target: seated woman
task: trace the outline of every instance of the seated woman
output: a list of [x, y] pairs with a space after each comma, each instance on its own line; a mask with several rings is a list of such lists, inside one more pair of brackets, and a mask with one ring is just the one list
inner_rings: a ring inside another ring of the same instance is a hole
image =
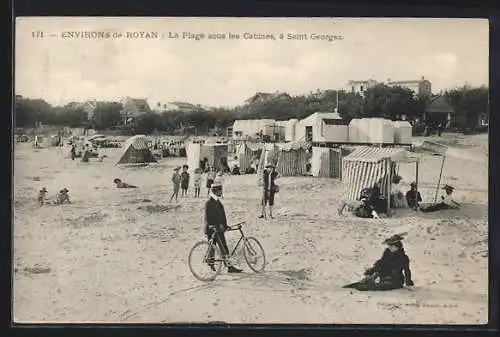
[[391, 193], [391, 199], [390, 203], [392, 208], [408, 208], [407, 203], [405, 197], [401, 191], [400, 192], [400, 188], [399, 184], [401, 180], [401, 178], [398, 174], [393, 177]]
[[383, 256], [374, 264], [372, 268], [367, 269], [364, 273], [365, 277], [360, 281], [346, 285], [342, 288], [352, 288], [361, 291], [380, 291], [398, 289], [403, 288], [405, 284], [410, 287], [414, 285], [411, 274], [409, 263], [409, 257], [407, 256], [402, 243], [403, 237], [399, 235], [394, 235], [383, 242], [389, 246], [384, 251]]
[[117, 178], [116, 177], [113, 181], [116, 185], [117, 188], [137, 188], [136, 186], [132, 185], [126, 183], [121, 181], [121, 179]]
[[359, 200], [342, 201], [338, 209], [339, 216], [343, 216], [343, 211], [347, 206], [351, 210], [354, 215], [361, 218], [372, 218], [379, 219], [379, 215], [374, 208], [370, 203], [368, 198], [364, 197]]
[[462, 205], [452, 199], [452, 194], [455, 188], [451, 186], [446, 184], [442, 189], [444, 189], [446, 193], [446, 195], [445, 196], [441, 196], [441, 202], [434, 204], [432, 204], [420, 205], [420, 211], [425, 212], [432, 212], [440, 210], [449, 209], [460, 209], [461, 206]]

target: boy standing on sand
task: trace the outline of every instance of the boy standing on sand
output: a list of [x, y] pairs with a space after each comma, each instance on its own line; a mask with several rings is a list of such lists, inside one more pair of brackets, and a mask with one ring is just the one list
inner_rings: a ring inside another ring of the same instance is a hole
[[200, 168], [196, 168], [194, 172], [194, 192], [195, 198], [199, 198], [200, 194], [201, 184], [201, 179], [202, 169]]
[[37, 200], [40, 205], [44, 205], [46, 197], [47, 192], [48, 192], [46, 188], [44, 187], [39, 191], [38, 195]]
[[179, 173], [179, 167], [176, 167], [174, 170], [173, 176], [172, 176], [171, 180], [173, 184], [173, 192], [170, 199], [170, 203], [173, 199], [175, 195], [175, 197], [176, 203], [178, 200], [178, 194], [180, 186], [181, 178], [180, 174]]
[[188, 171], [188, 165], [183, 165], [182, 169], [181, 178], [181, 187], [182, 191], [181, 193], [181, 197], [187, 197], [187, 193], [189, 185], [189, 179], [190, 177]]
[[222, 171], [218, 171], [213, 181], [213, 184], [219, 188], [221, 192], [220, 198], [224, 199], [223, 189], [223, 185], [224, 175]]
[[214, 167], [211, 167], [207, 174], [206, 186], [208, 190], [207, 193], [207, 197], [210, 193], [210, 190], [213, 183], [214, 183], [215, 175], [216, 177], [216, 172]]

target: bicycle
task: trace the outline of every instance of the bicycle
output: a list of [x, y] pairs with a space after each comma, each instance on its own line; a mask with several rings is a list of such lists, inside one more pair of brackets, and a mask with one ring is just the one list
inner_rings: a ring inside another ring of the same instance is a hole
[[[210, 239], [198, 242], [190, 250], [188, 261], [189, 268], [194, 277], [201, 281], [213, 281], [221, 272], [223, 263], [228, 265], [229, 261], [234, 255], [241, 242], [243, 242], [243, 251], [244, 257], [250, 269], [257, 273], [263, 272], [266, 264], [265, 252], [260, 242], [255, 237], [246, 237], [242, 230], [242, 226], [247, 222], [241, 222], [229, 227], [225, 231], [239, 231], [241, 235], [232, 252], [226, 257], [222, 256], [220, 245], [216, 243], [218, 231], [211, 225], [212, 233]], [[207, 276], [203, 276], [195, 271], [193, 263], [199, 260], [202, 262], [202, 271], [206, 271], [210, 274]], [[258, 266], [256, 262], [259, 252], [262, 259], [262, 265]], [[202, 257], [195, 258], [194, 256], [199, 250]], [[210, 258], [210, 251], [214, 251], [213, 258]], [[215, 270], [209, 269], [209, 264], [213, 265]]]

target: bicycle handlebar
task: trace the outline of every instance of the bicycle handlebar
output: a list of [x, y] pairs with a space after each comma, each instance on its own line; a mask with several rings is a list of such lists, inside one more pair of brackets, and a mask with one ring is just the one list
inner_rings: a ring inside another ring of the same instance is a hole
[[[246, 221], [244, 221], [242, 222], [236, 223], [235, 225], [231, 226], [227, 226], [227, 231], [232, 231], [241, 229], [243, 224], [246, 224]], [[217, 231], [217, 227], [213, 225], [209, 225], [208, 228], [213, 230], [216, 231]]]

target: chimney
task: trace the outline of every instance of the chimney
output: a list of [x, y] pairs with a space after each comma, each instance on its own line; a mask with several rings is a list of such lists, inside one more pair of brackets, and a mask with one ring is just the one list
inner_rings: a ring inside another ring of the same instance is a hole
[[423, 75], [421, 78], [421, 80], [424, 80], [425, 79]]
[[387, 78], [387, 83], [390, 83], [391, 81], [391, 79], [389, 78]]

